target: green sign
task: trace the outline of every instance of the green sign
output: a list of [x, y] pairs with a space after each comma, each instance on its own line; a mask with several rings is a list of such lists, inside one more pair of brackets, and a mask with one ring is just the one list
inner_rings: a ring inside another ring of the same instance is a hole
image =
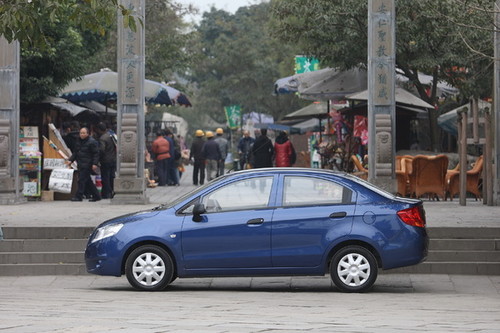
[[310, 58], [303, 56], [296, 56], [295, 59], [295, 72], [296, 74], [308, 72], [315, 71], [319, 69], [319, 60], [315, 58]]
[[228, 127], [232, 129], [240, 128], [241, 124], [241, 107], [238, 105], [231, 105], [233, 106], [228, 106], [224, 107], [225, 112], [227, 119]]

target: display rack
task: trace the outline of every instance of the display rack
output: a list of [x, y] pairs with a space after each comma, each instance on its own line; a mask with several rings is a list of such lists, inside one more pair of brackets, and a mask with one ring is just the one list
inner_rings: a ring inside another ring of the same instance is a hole
[[23, 195], [31, 197], [41, 197], [41, 156], [25, 156], [23, 155], [19, 157], [19, 171], [20, 177], [23, 182]]

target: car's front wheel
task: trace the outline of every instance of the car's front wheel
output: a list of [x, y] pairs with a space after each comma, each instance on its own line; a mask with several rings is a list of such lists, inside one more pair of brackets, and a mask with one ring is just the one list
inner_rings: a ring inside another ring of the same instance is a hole
[[342, 248], [333, 256], [330, 267], [330, 272], [331, 278], [336, 286], [342, 291], [347, 292], [363, 292], [371, 288], [377, 278], [378, 270], [376, 259], [372, 253], [364, 247], [352, 245]]
[[170, 282], [172, 281], [174, 269], [172, 260], [169, 254], [162, 248], [154, 245], [145, 245], [133, 250], [126, 260], [125, 269], [126, 275], [129, 282], [134, 288], [141, 290], [153, 291], [165, 289]]

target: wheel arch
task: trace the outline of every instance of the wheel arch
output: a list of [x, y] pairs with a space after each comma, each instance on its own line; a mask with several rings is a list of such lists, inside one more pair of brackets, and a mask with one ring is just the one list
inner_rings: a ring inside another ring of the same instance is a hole
[[365, 248], [373, 254], [377, 262], [378, 269], [383, 267], [382, 263], [382, 259], [375, 247], [369, 243], [361, 240], [346, 240], [339, 243], [332, 248], [328, 254], [326, 261], [325, 272], [329, 272], [329, 268], [331, 263], [331, 261], [336, 252], [343, 248], [347, 246], [355, 245], [360, 246]]
[[168, 253], [173, 263], [174, 272], [173, 272], [175, 277], [177, 274], [177, 263], [176, 258], [171, 250], [168, 246], [161, 242], [153, 240], [144, 240], [139, 242], [138, 242], [129, 247], [125, 253], [124, 254], [121, 262], [121, 266], [120, 270], [122, 275], [125, 274], [125, 267], [127, 259], [131, 253], [133, 251], [138, 248], [142, 246], [149, 245], [154, 245], [160, 247]]

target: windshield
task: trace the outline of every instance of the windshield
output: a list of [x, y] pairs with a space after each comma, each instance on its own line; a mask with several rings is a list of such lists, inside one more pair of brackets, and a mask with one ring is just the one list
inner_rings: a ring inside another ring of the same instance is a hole
[[191, 196], [195, 193], [203, 190], [210, 185], [221, 180], [226, 177], [219, 177], [209, 182], [186, 193], [182, 195], [170, 202], [161, 205], [161, 208], [170, 208], [175, 206], [182, 202]]

